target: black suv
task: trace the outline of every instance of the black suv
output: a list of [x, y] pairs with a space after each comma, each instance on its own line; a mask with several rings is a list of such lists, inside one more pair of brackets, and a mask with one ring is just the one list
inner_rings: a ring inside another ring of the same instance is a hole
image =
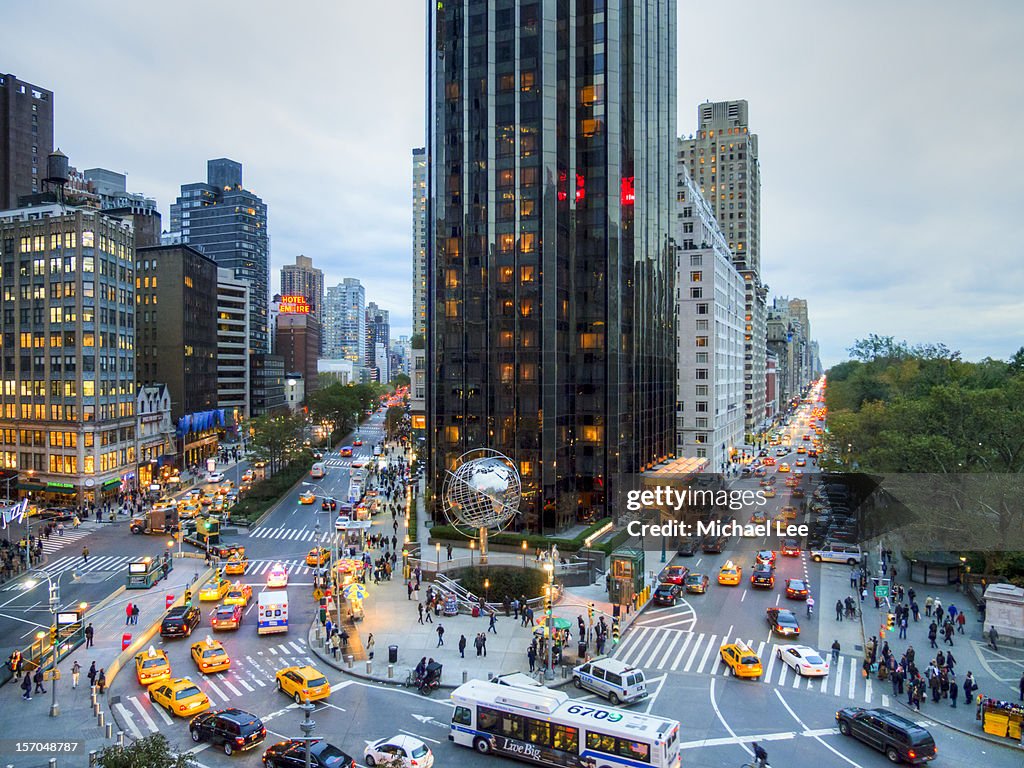
[[926, 729], [903, 717], [884, 709], [866, 709], [858, 707], [850, 707], [837, 711], [836, 718], [840, 732], [844, 735], [854, 737], [886, 754], [887, 758], [894, 763], [902, 761], [912, 764], [919, 764], [933, 760], [936, 755], [936, 748], [932, 736]]
[[[305, 764], [305, 742], [297, 739], [290, 739], [273, 745], [265, 751], [262, 757], [263, 764], [269, 768], [302, 768]], [[311, 746], [311, 765], [315, 768], [355, 768], [356, 764], [354, 758], [326, 741], [316, 739]]]
[[170, 609], [162, 621], [160, 633], [163, 638], [188, 637], [199, 624], [201, 617], [199, 609], [194, 606], [178, 606]]
[[237, 709], [227, 709], [202, 713], [191, 720], [189, 727], [191, 737], [194, 742], [209, 741], [215, 746], [221, 746], [226, 755], [230, 755], [235, 751], [243, 751], [257, 746], [265, 740], [267, 731], [260, 718], [253, 714]]

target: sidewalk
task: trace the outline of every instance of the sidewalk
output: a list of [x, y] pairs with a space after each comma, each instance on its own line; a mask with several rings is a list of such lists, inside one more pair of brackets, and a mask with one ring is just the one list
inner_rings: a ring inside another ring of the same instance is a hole
[[[955, 674], [957, 685], [961, 686], [968, 672], [972, 673], [979, 687], [974, 696], [975, 701], [978, 695], [1012, 701], [1018, 701], [1018, 682], [1024, 671], [1024, 649], [1009, 647], [994, 651], [987, 645], [977, 610], [968, 597], [960, 592], [957, 585], [939, 586], [907, 582], [910, 565], [899, 556], [893, 556], [897, 569], [897, 582], [916, 591], [915, 599], [921, 610], [919, 622], [909, 621], [906, 640], [900, 640], [898, 630], [886, 633], [885, 641], [879, 639], [879, 649], [886, 640], [898, 659], [911, 644], [915, 649], [917, 666], [923, 672], [940, 648], [946, 654], [952, 652], [956, 659]], [[961, 688], [956, 708], [952, 707], [948, 698], [933, 704], [929, 692], [918, 713], [908, 706], [906, 696], [894, 698], [902, 709], [916, 716], [934, 720], [963, 733], [1000, 745], [1017, 748], [1017, 741], [987, 735], [983, 732], [980, 720], [976, 719], [977, 707], [974, 703], [967, 705]], [[968, 618], [964, 634], [954, 634], [952, 647], [945, 642], [940, 631], [936, 642], [937, 648], [931, 648], [928, 633], [931, 619], [925, 615], [925, 600], [928, 595], [940, 599], [945, 612], [951, 604], [965, 611]], [[878, 636], [887, 612], [884, 600], [877, 610], [870, 595], [863, 605], [862, 618], [865, 636]], [[870, 571], [874, 576], [880, 573], [877, 549], [870, 554]], [[909, 605], [909, 597], [905, 597], [903, 605]]]
[[[47, 693], [35, 693], [31, 701], [22, 701], [22, 692], [15, 680], [0, 689], [0, 699], [5, 709], [5, 732], [27, 739], [32, 734], [46, 733], [48, 738], [80, 742], [74, 759], [58, 757], [58, 765], [83, 765], [88, 753], [116, 743], [119, 726], [114, 722], [105, 694], [96, 697], [106, 724], [113, 724], [112, 739], [107, 739], [93, 712], [87, 672], [94, 661], [98, 670], [105, 669], [108, 687], [118, 673], [123, 634], [130, 633], [131, 654], [144, 649], [158, 631], [165, 611], [165, 597], [171, 593], [180, 604], [183, 593], [194, 576], [198, 576], [197, 588], [207, 570], [202, 560], [193, 558], [174, 558], [174, 567], [166, 581], [162, 581], [147, 590], [127, 590], [122, 586], [86, 614], [85, 622], [94, 628], [94, 645], [87, 649], [84, 644], [59, 663], [60, 679], [43, 683]], [[141, 608], [137, 624], [126, 625], [125, 609], [129, 602]], [[18, 762], [5, 755], [5, 765], [24, 766], [41, 764], [39, 755]], [[78, 688], [73, 690], [71, 670], [76, 659], [82, 668]], [[60, 714], [55, 718], [48, 718], [54, 684]], [[135, 674], [130, 659], [120, 673]]]

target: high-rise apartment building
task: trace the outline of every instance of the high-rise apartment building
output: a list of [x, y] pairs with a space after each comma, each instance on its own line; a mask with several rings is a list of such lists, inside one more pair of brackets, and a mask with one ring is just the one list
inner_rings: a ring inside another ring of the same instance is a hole
[[323, 356], [329, 359], [343, 358], [350, 360], [358, 366], [366, 366], [366, 304], [365, 289], [357, 278], [345, 278], [341, 284], [326, 288], [324, 299], [324, 312], [323, 331], [324, 335]]
[[[376, 303], [369, 302], [366, 311], [367, 357], [366, 367], [374, 369], [374, 380], [386, 383], [389, 379], [390, 367], [390, 333], [389, 312], [378, 307]], [[378, 352], [378, 345], [382, 345], [382, 351]]]
[[127, 193], [127, 177], [123, 174], [101, 168], [91, 168], [82, 172], [83, 177], [87, 180], [95, 193], [99, 196], [101, 208], [106, 214], [131, 220], [134, 228], [136, 248], [161, 245], [161, 217], [155, 200], [139, 193]]
[[275, 328], [276, 340], [276, 354], [283, 359], [285, 373], [299, 372], [304, 380], [304, 395], [309, 395], [317, 389], [318, 381], [317, 375], [321, 333], [320, 323], [312, 313], [295, 312], [282, 310], [277, 316]]
[[314, 267], [312, 259], [303, 255], [298, 255], [294, 265], [284, 265], [281, 269], [281, 296], [303, 296], [309, 304], [311, 314], [318, 320], [322, 319], [324, 294], [324, 279], [322, 270]]
[[723, 472], [744, 443], [744, 280], [733, 264], [730, 250], [710, 205], [702, 196], [680, 162], [678, 185], [677, 243], [689, 243], [678, 247], [676, 290], [678, 310], [678, 398], [676, 416], [677, 455], [707, 459], [710, 472]]
[[182, 185], [180, 195], [170, 209], [171, 233], [180, 233], [181, 241], [195, 247], [214, 260], [219, 267], [231, 269], [235, 277], [250, 283], [250, 351], [255, 354], [269, 352], [268, 310], [269, 296], [269, 239], [267, 225], [267, 209], [261, 198], [243, 187], [242, 164], [221, 157], [207, 162], [207, 181]]
[[96, 211], [56, 203], [0, 212], [0, 268], [4, 302], [0, 319], [0, 380], [0, 467], [19, 472], [18, 488], [36, 493], [33, 498], [46, 504], [93, 502], [134, 482], [136, 476], [135, 287], [134, 241], [131, 225]]
[[428, 33], [428, 343], [427, 356], [430, 481], [437, 490], [461, 454], [483, 446], [501, 451], [517, 464], [523, 482], [522, 528], [545, 532], [563, 529], [584, 514], [616, 515], [625, 475], [652, 467], [675, 453], [674, 409], [676, 400], [673, 211], [675, 194], [676, 4], [673, 0], [609, 0], [599, 3], [539, 3], [534, 0], [431, 3]]
[[[681, 159], [702, 196], [711, 204], [720, 228], [728, 243], [734, 263], [747, 284], [745, 308], [746, 333], [745, 346], [745, 429], [750, 440], [763, 428], [766, 411], [766, 345], [767, 287], [761, 283], [760, 256], [760, 176], [757, 135], [750, 133], [747, 100], [702, 103], [698, 108], [698, 125], [695, 135], [680, 140]], [[684, 233], [681, 245], [684, 249], [694, 241]]]
[[427, 263], [427, 240], [428, 236], [427, 215], [427, 156], [425, 147], [412, 149], [413, 173], [412, 204], [413, 208], [413, 335], [425, 336], [426, 331]]
[[735, 259], [744, 261], [747, 267], [760, 275], [760, 173], [758, 155], [758, 136], [749, 132], [748, 104], [745, 100], [699, 104], [697, 131], [693, 138], [683, 139], [681, 147], [687, 167], [700, 192], [710, 203]]
[[217, 396], [218, 408], [225, 410], [225, 422], [236, 427], [250, 417], [249, 401], [251, 389], [248, 346], [250, 314], [248, 310], [250, 286], [248, 282], [235, 278], [233, 270], [218, 267], [217, 272], [217, 384]]
[[48, 156], [53, 150], [53, 92], [20, 80], [13, 74], [0, 74], [0, 210], [16, 208], [20, 196], [42, 192], [42, 180], [46, 177]]

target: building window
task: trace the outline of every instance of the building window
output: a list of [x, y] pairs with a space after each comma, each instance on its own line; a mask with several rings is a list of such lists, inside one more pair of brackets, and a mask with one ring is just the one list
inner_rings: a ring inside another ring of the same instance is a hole
[[690, 287], [690, 299], [701, 299], [703, 296], [703, 292], [701, 287]]
[[708, 342], [709, 336], [696, 336], [695, 339], [695, 347], [708, 347]]

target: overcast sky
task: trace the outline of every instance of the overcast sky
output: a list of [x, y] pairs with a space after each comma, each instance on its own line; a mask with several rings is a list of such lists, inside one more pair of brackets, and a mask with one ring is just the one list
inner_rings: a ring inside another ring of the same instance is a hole
[[[1010, 0], [823, 3], [818, 0], [680, 0], [678, 132], [692, 133], [700, 101], [747, 98], [752, 128], [759, 136], [762, 185], [762, 267], [773, 295], [806, 298], [825, 365], [840, 361], [853, 340], [873, 332], [909, 340], [943, 342], [970, 358], [1006, 357], [1024, 343], [1024, 264], [1018, 255], [1024, 234], [1021, 140], [1024, 4]], [[368, 297], [392, 312], [393, 334], [409, 333], [411, 322], [411, 148], [423, 144], [424, 4], [421, 0], [211, 3], [206, 0], [150, 3], [6, 0], [0, 34], [0, 70], [55, 91], [56, 142], [79, 169], [100, 166], [127, 173], [129, 189], [155, 197], [165, 218], [181, 184], [204, 180], [206, 159], [226, 156], [244, 163], [244, 184], [268, 203], [272, 261], [271, 289], [278, 290], [280, 266], [305, 253], [325, 271], [328, 285], [353, 276], [365, 283]]]

